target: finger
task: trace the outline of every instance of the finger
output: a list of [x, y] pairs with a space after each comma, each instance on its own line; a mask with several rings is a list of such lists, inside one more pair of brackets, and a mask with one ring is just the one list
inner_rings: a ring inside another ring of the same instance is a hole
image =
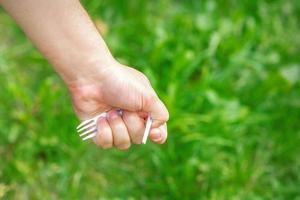
[[128, 131], [130, 137], [132, 142], [136, 144], [141, 144], [143, 135], [143, 132], [145, 128], [145, 124], [144, 119], [143, 119], [135, 112], [124, 111], [122, 116], [123, 120], [124, 121]]
[[161, 144], [165, 143], [165, 142], [167, 138], [167, 127], [166, 123], [161, 126], [157, 128], [152, 128], [150, 132], [149, 136], [152, 142], [159, 144]]
[[157, 128], [167, 122], [169, 118], [169, 114], [167, 109], [165, 105], [163, 103], [157, 96], [158, 95], [151, 95], [146, 97], [145, 98], [143, 107], [143, 111], [149, 113], [153, 120], [152, 128], [153, 127]]
[[94, 139], [94, 143], [95, 141], [96, 145], [102, 147], [103, 149], [107, 149], [112, 147], [113, 143], [112, 131], [106, 119], [107, 118], [102, 117], [98, 119], [97, 126], [97, 134], [95, 138]]
[[130, 146], [130, 138], [126, 127], [122, 119], [116, 110], [111, 110], [113, 111], [108, 112], [108, 121], [112, 131], [113, 138], [113, 142], [116, 147], [121, 150], [127, 150]]

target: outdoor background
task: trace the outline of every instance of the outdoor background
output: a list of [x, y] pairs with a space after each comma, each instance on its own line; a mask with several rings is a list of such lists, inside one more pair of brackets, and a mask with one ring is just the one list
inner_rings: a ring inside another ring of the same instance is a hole
[[245, 1], [155, 0], [151, 1], [121, 0], [86, 0], [82, 2], [103, 35], [115, 57], [122, 63], [135, 67], [146, 74], [170, 111], [169, 138], [166, 144], [160, 146], [149, 143], [143, 146], [133, 146], [129, 151], [101, 150], [91, 143], [80, 141], [74, 128], [78, 122], [72, 111], [67, 91], [62, 82], [41, 54], [34, 48], [14, 22], [4, 11], [0, 11], [0, 199], [172, 199], [283, 199], [287, 200], [300, 199], [300, 0], [274, 1]]

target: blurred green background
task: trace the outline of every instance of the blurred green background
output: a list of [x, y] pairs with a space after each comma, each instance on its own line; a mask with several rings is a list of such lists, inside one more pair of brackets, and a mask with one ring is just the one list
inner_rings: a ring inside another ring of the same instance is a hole
[[94, 145], [80, 141], [74, 129], [78, 121], [72, 111], [67, 91], [62, 82], [41, 54], [34, 48], [14, 22], [4, 11], [0, 12], [0, 199], [162, 199], [300, 199], [300, 13], [300, 0], [282, 1], [215, 1], [185, 0], [140, 1], [130, 0], [91, 1], [85, 0], [84, 5], [103, 34], [113, 54], [124, 64], [134, 66], [146, 74], [170, 111], [169, 138], [165, 145], [159, 146], [149, 143], [144, 146], [134, 146], [127, 152], [99, 149]]

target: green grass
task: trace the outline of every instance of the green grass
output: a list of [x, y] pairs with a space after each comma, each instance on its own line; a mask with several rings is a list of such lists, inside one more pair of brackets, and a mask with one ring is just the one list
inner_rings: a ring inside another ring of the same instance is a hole
[[298, 0], [284, 1], [190, 1], [176, 0], [152, 1], [123, 1], [119, 0], [103, 1], [89, 1], [85, 0], [84, 4], [94, 20], [100, 19], [108, 25], [108, 31], [105, 38], [114, 55], [123, 63], [134, 66], [148, 75], [157, 91], [170, 110], [169, 139], [165, 145], [157, 146], [149, 143], [145, 146], [135, 146], [125, 153], [114, 150], [104, 151], [89, 143], [84, 143], [79, 140], [74, 129], [77, 122], [72, 110], [66, 89], [45, 59], [34, 48], [12, 20], [1, 10], [0, 15], [0, 181], [0, 198], [7, 199], [217, 199], [300, 199], [300, 4]]

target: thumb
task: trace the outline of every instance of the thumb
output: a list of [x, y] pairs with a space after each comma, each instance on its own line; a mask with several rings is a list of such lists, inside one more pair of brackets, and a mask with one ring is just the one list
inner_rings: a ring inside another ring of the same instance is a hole
[[151, 116], [153, 120], [153, 124], [152, 126], [153, 128], [158, 127], [164, 124], [168, 121], [169, 117], [169, 113], [166, 107], [156, 94], [155, 95], [149, 96], [147, 96], [144, 98], [142, 111], [147, 112]]

